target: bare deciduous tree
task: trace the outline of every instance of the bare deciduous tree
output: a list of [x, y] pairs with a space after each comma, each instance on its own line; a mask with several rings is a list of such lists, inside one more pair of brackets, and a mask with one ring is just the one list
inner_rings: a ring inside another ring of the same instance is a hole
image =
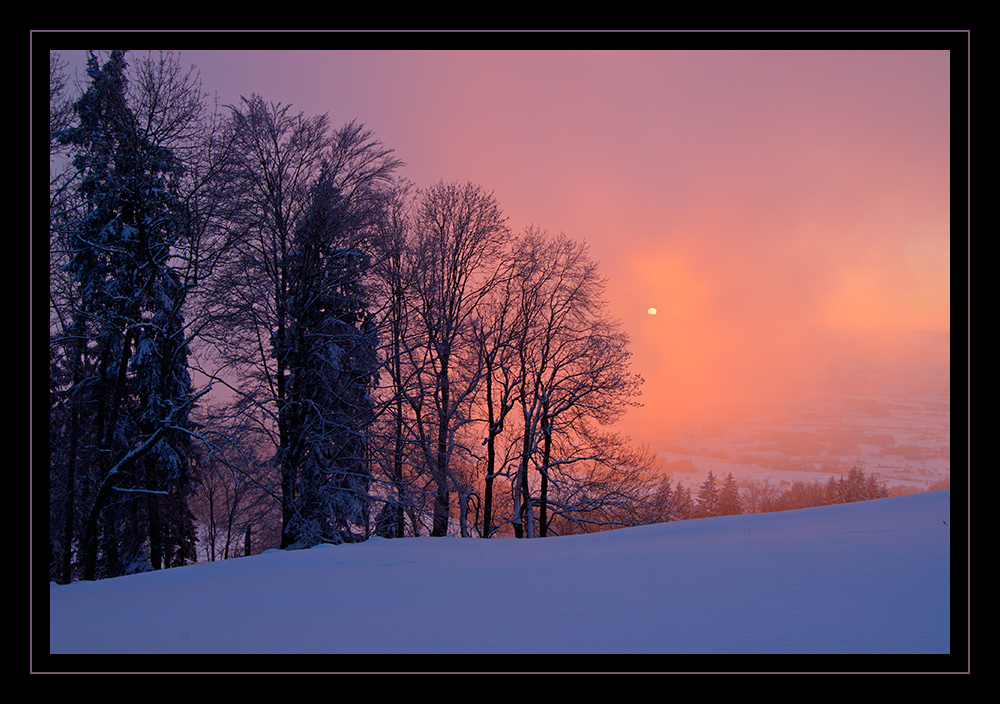
[[430, 471], [434, 494], [431, 536], [447, 535], [449, 513], [450, 465], [458, 434], [469, 421], [469, 407], [482, 376], [472, 342], [474, 312], [490, 293], [496, 282], [497, 262], [508, 231], [505, 218], [493, 194], [476, 185], [442, 182], [421, 193], [415, 219], [414, 276], [415, 313], [423, 346], [412, 358], [412, 365], [418, 371], [421, 393], [410, 400], [419, 442]]
[[744, 508], [744, 513], [759, 513], [773, 511], [781, 494], [780, 487], [770, 484], [769, 477], [762, 480], [750, 480], [743, 494]]
[[508, 415], [515, 409], [521, 377], [517, 374], [518, 344], [522, 338], [520, 324], [524, 321], [518, 314], [516, 291], [523, 273], [518, 257], [509, 256], [501, 268], [493, 294], [482, 306], [474, 322], [474, 338], [483, 376], [482, 403], [485, 407], [485, 438], [481, 442], [486, 448], [483, 497], [482, 502], [483, 510], [482, 537], [490, 537], [496, 533], [494, 521], [494, 487], [496, 479], [501, 476], [500, 469], [504, 463], [497, 462], [497, 442], [504, 430]]
[[268, 458], [256, 443], [256, 434], [238, 426], [223, 403], [199, 414], [199, 424], [213, 429], [199, 459], [199, 485], [192, 499], [192, 510], [201, 528], [202, 553], [208, 561], [252, 554], [260, 551], [261, 547], [276, 545], [280, 539], [280, 489]]
[[[628, 372], [628, 341], [617, 322], [608, 316], [603, 298], [604, 282], [584, 243], [578, 243], [563, 235], [554, 238], [536, 229], [527, 230], [516, 246], [522, 273], [520, 281], [518, 358], [520, 381], [519, 391], [522, 421], [522, 452], [517, 480], [520, 498], [514, 532], [519, 536], [534, 537], [533, 502], [528, 468], [534, 465], [539, 475], [539, 534], [544, 537], [548, 526], [549, 486], [554, 477], [554, 469], [587, 459], [596, 460], [592, 423], [607, 425], [618, 419], [637, 394], [642, 379]], [[555, 437], [561, 436], [561, 456], [555, 452]]]

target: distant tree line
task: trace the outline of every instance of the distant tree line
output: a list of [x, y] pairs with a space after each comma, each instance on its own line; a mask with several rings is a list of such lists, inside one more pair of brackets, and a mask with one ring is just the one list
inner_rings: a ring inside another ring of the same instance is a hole
[[674, 484], [671, 476], [664, 477], [655, 491], [652, 501], [654, 520], [658, 522], [717, 516], [789, 510], [888, 497], [889, 491], [884, 483], [855, 466], [845, 475], [830, 478], [827, 482], [814, 481], [810, 482], [793, 481], [787, 490], [770, 483], [770, 479], [737, 481], [731, 472], [720, 481], [711, 470], [694, 495], [689, 487]]
[[456, 182], [417, 188], [397, 175], [402, 162], [357, 121], [334, 129], [326, 115], [308, 116], [254, 94], [221, 108], [203, 91], [198, 72], [168, 53], [139, 56], [114, 51], [89, 54], [84, 85], [71, 90], [65, 63], [53, 53], [50, 68], [50, 570], [53, 581], [89, 580], [190, 563], [250, 554], [266, 547], [292, 548], [384, 536], [538, 537], [646, 523], [655, 483], [650, 454], [607, 430], [637, 398], [642, 379], [629, 371], [628, 338], [606, 308], [603, 279], [585, 244], [535, 227], [513, 232], [493, 193], [476, 184]]

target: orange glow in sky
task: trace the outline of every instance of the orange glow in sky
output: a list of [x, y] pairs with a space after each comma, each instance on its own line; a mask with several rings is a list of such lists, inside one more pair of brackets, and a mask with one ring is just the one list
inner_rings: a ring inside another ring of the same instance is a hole
[[837, 331], [950, 331], [950, 57], [947, 51], [194, 51], [181, 52], [182, 62], [198, 66], [206, 89], [230, 104], [253, 92], [310, 114], [327, 113], [335, 127], [357, 118], [408, 164], [401, 173], [420, 187], [444, 180], [472, 181], [494, 191], [514, 230], [533, 225], [587, 242], [607, 277], [609, 303], [632, 339], [633, 370], [646, 378], [642, 399], [646, 416], [707, 404], [727, 405], [784, 393], [805, 392], [828, 384]]

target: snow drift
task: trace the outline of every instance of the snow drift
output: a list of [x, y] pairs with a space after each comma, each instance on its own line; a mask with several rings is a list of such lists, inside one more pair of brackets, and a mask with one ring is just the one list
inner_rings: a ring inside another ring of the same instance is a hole
[[272, 551], [256, 556], [104, 580], [50, 586], [50, 653], [948, 653], [950, 649], [950, 489], [894, 498], [784, 512], [700, 519], [583, 535], [534, 540], [427, 538], [370, 541], [291, 552]]

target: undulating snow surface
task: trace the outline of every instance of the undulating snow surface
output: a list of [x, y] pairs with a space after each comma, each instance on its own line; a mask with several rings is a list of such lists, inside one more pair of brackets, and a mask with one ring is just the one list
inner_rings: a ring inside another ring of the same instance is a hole
[[701, 519], [592, 534], [534, 540], [431, 538], [371, 541], [292, 552], [274, 551], [251, 557], [50, 588], [50, 653], [949, 653], [950, 618], [950, 489], [850, 504], [775, 513]]

